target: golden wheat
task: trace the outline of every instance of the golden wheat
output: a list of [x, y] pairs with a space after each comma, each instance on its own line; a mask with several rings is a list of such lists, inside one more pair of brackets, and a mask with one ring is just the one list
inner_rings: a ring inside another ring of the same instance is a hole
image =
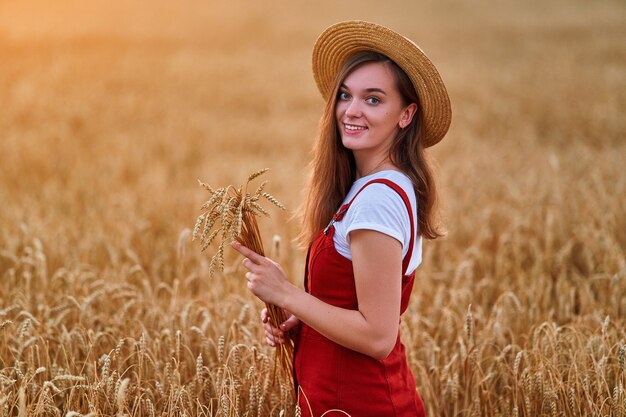
[[[199, 180], [199, 184], [209, 192], [209, 200], [202, 205], [201, 210], [206, 210], [197, 219], [194, 227], [192, 241], [196, 238], [202, 226], [203, 230], [200, 239], [203, 251], [209, 246], [217, 234], [222, 234], [216, 253], [212, 258], [209, 269], [209, 275], [216, 270], [224, 271], [224, 246], [235, 240], [262, 256], [266, 256], [256, 218], [261, 215], [269, 216], [269, 213], [258, 203], [262, 197], [280, 209], [286, 210], [285, 206], [269, 193], [263, 191], [268, 182], [263, 182], [252, 195], [247, 192], [249, 183], [266, 172], [268, 168], [249, 174], [246, 183], [238, 188], [231, 186], [215, 189]], [[289, 386], [293, 386], [292, 373], [293, 342], [286, 333], [284, 344], [280, 344], [276, 350], [277, 364], [280, 368], [282, 376], [287, 379]], [[270, 323], [277, 328], [286, 320], [285, 312], [280, 308], [271, 304], [266, 304]], [[213, 226], [219, 227], [206, 237]], [[217, 219], [221, 220], [216, 224]]]

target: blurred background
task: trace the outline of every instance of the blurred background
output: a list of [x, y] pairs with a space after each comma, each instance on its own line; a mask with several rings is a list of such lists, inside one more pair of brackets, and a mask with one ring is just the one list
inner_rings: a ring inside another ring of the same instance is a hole
[[[269, 2], [165, 1], [29, 1], [0, 1], [0, 155], [3, 173], [0, 182], [1, 216], [4, 235], [20, 222], [55, 233], [55, 241], [67, 239], [81, 251], [86, 237], [102, 233], [132, 239], [130, 230], [173, 233], [193, 223], [194, 208], [203, 196], [195, 183], [196, 177], [215, 185], [241, 182], [247, 173], [270, 166], [273, 191], [294, 211], [297, 207], [322, 104], [310, 73], [310, 52], [317, 35], [330, 24], [347, 19], [366, 19], [384, 24], [415, 40], [436, 64], [450, 92], [453, 108], [453, 125], [445, 141], [433, 151], [440, 165], [444, 204], [456, 206], [460, 200], [478, 210], [501, 201], [479, 202], [481, 190], [502, 186], [530, 203], [535, 193], [525, 188], [532, 181], [555, 181], [555, 175], [589, 177], [580, 164], [618, 168], [601, 158], [623, 158], [626, 127], [626, 55], [624, 51], [626, 9], [620, 1], [532, 1], [528, 2], [448, 1]], [[605, 184], [606, 192], [616, 193], [624, 177], [617, 183]], [[272, 226], [292, 237], [294, 230], [279, 224]], [[624, 226], [618, 237], [624, 245]]]

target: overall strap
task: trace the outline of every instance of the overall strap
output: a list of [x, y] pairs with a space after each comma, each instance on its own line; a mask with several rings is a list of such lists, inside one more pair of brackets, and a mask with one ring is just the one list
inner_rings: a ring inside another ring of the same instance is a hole
[[403, 274], [406, 274], [413, 250], [414, 243], [415, 229], [412, 209], [409, 198], [401, 187], [395, 183], [387, 179], [375, 179], [366, 183], [354, 196], [349, 202], [343, 205], [333, 217], [331, 221], [324, 231], [326, 235], [335, 222], [341, 221], [350, 206], [356, 197], [369, 185], [375, 183], [380, 183], [388, 186], [394, 190], [402, 199], [408, 211], [410, 222], [410, 228], [411, 232], [408, 250], [403, 260]]

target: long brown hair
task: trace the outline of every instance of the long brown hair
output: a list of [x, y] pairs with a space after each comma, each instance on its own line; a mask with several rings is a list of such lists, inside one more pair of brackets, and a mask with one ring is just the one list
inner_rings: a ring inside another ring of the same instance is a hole
[[356, 166], [352, 152], [342, 145], [335, 114], [335, 109], [340, 85], [351, 72], [365, 63], [382, 62], [389, 66], [396, 78], [397, 86], [405, 105], [416, 103], [418, 108], [410, 124], [400, 130], [390, 149], [390, 159], [393, 164], [411, 179], [416, 193], [419, 232], [424, 238], [433, 239], [442, 236], [435, 223], [434, 215], [437, 196], [433, 175], [425, 156], [421, 131], [421, 110], [419, 104], [419, 99], [409, 78], [401, 68], [386, 56], [372, 51], [358, 52], [350, 57], [337, 74], [333, 91], [328, 98], [319, 125], [318, 136], [314, 146], [307, 197], [303, 204], [302, 217], [303, 228], [298, 240], [304, 246], [308, 246], [320, 230], [325, 227], [347, 194], [356, 177]]

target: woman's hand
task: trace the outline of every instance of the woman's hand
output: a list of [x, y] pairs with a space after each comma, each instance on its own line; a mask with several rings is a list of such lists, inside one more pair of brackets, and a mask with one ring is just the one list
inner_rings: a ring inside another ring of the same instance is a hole
[[289, 332], [293, 328], [297, 326], [300, 322], [298, 318], [289, 312], [285, 311], [287, 318], [284, 322], [279, 325], [280, 329], [273, 327], [270, 321], [267, 309], [264, 308], [261, 313], [261, 320], [263, 324], [267, 344], [274, 347], [278, 344], [285, 344], [285, 333]]
[[287, 279], [285, 273], [278, 263], [258, 254], [237, 242], [233, 242], [230, 246], [245, 257], [242, 264], [250, 271], [244, 275], [248, 281], [247, 287], [250, 291], [260, 299], [266, 303], [275, 305], [281, 307], [285, 307], [285, 301], [291, 291], [297, 289]]

